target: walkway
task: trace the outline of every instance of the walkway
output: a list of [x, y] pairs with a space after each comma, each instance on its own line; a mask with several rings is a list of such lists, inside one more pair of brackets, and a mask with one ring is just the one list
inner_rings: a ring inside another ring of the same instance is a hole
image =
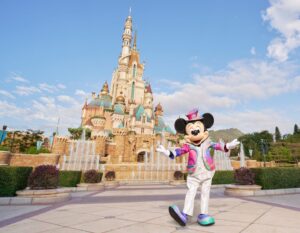
[[[70, 201], [62, 204], [50, 206], [0, 206], [0, 233], [22, 233], [61, 233], [106, 232], [115, 233], [119, 232], [134, 233], [154, 233], [185, 232], [189, 233], [214, 232], [230, 233], [241, 232], [249, 233], [252, 232], [300, 233], [300, 205], [299, 201], [300, 195], [278, 196], [270, 198], [262, 197], [244, 199], [224, 197], [220, 188], [213, 189], [210, 207], [210, 213], [216, 218], [216, 225], [208, 227], [201, 227], [196, 222], [196, 215], [191, 219], [187, 227], [183, 228], [178, 225], [169, 217], [168, 208], [169, 204], [176, 204], [182, 208], [186, 189], [183, 187], [176, 187], [165, 185], [146, 185], [140, 186], [136, 185], [134, 186], [122, 186], [117, 189], [94, 193], [77, 193], [75, 197]], [[199, 213], [199, 202], [196, 202], [195, 215]], [[268, 204], [269, 199], [272, 203]]]

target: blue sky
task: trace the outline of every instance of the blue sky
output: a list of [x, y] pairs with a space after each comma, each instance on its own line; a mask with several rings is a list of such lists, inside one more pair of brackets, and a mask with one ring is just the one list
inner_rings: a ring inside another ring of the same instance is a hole
[[117, 66], [117, 59], [121, 50], [121, 37], [125, 20], [131, 6], [134, 28], [138, 34], [137, 44], [141, 54], [141, 59], [147, 63], [144, 78], [151, 82], [153, 89], [155, 102], [161, 102], [164, 108], [166, 121], [172, 125], [178, 115], [183, 115], [191, 108], [198, 107], [201, 112], [211, 112], [215, 117], [215, 129], [235, 127], [246, 133], [266, 129], [273, 131], [277, 125], [283, 133], [291, 132], [295, 123], [300, 123], [299, 93], [300, 87], [299, 53], [300, 39], [300, 3], [296, 0], [281, 0], [263, 1], [259, 0], [243, 1], [234, 0], [224, 1], [218, 0], [195, 1], [108, 1], [76, 0], [27, 1], [1, 0], [0, 5], [0, 124], [6, 124], [12, 129], [42, 129], [48, 132], [54, 131], [58, 117], [60, 117], [60, 132], [65, 133], [67, 127], [79, 127], [81, 108], [85, 98], [92, 91], [99, 92], [105, 79], [110, 82], [113, 69]]

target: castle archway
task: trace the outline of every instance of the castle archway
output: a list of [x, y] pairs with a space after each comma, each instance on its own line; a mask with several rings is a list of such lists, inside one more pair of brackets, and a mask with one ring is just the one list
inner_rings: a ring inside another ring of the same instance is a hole
[[140, 149], [138, 150], [137, 151], [137, 161], [138, 163], [142, 163], [146, 162], [145, 159], [146, 153], [148, 157], [148, 162], [149, 160], [149, 156], [150, 150], [146, 149]]

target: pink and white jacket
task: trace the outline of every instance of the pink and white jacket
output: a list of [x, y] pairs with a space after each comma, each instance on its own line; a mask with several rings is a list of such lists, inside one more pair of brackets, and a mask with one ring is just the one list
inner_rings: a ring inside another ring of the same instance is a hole
[[197, 151], [196, 146], [191, 144], [186, 143], [180, 148], [174, 149], [176, 150], [171, 151], [169, 156], [172, 160], [173, 159], [178, 156], [180, 156], [184, 154], [189, 153], [188, 159], [187, 170], [189, 174], [191, 174], [196, 170], [197, 160], [198, 159], [202, 159], [205, 167], [208, 171], [213, 171], [215, 170], [215, 166], [213, 158], [211, 154], [212, 149], [213, 150], [218, 150], [228, 152], [228, 149], [226, 148], [226, 144], [213, 142], [208, 139], [207, 139], [201, 144], [203, 152], [200, 156]]

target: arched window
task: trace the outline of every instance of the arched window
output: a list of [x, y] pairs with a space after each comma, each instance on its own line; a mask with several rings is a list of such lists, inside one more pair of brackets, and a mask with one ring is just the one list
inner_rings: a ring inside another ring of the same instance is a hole
[[136, 76], [136, 64], [134, 64], [133, 67], [133, 78], [137, 77]]
[[134, 92], [135, 86], [135, 82], [132, 82], [131, 95], [131, 100], [134, 100]]
[[142, 163], [144, 162], [145, 152], [143, 151], [144, 152], [140, 152], [137, 157], [137, 162]]

